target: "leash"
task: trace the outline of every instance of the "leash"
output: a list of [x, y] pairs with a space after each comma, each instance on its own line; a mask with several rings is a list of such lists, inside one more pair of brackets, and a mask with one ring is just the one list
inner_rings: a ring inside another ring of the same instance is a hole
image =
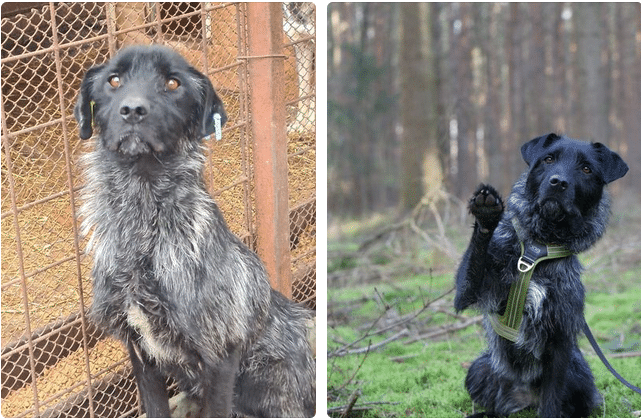
[[[519, 240], [521, 248], [521, 255], [518, 261], [517, 268], [519, 272], [519, 277], [511, 286], [509, 291], [506, 309], [503, 315], [489, 315], [490, 323], [496, 333], [507, 340], [514, 342], [518, 339], [519, 329], [522, 321], [524, 308], [531, 277], [535, 268], [539, 262], [546, 260], [567, 257], [574, 254], [562, 246], [540, 244], [532, 241], [526, 246], [522, 231], [516, 217], [512, 217], [512, 222]], [[625, 380], [611, 365], [598, 345], [586, 321], [584, 319], [583, 331], [599, 358], [610, 372], [622, 383], [641, 396], [641, 389]]]
[[619, 381], [632, 390], [641, 396], [641, 389], [638, 387], [633, 385], [623, 378], [611, 365], [598, 345], [596, 340], [593, 335], [586, 321], [584, 321], [583, 331], [598, 356], [603, 363], [606, 367]]

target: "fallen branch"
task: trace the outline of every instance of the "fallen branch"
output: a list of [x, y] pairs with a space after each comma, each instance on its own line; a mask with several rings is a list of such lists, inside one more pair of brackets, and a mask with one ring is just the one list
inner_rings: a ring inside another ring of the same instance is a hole
[[[351, 410], [353, 412], [360, 412], [370, 410], [377, 406], [382, 405], [399, 405], [399, 402], [366, 402], [368, 403], [363, 403], [357, 406], [353, 406]], [[347, 405], [332, 407], [327, 409], [328, 415], [342, 412]]]
[[350, 384], [357, 374], [361, 368], [364, 363], [365, 359], [366, 359], [369, 352], [370, 351], [366, 351], [364, 356], [361, 361], [359, 365], [354, 372], [351, 377], [340, 386], [337, 390], [339, 392], [346, 388], [348, 384]]
[[[379, 316], [369, 327], [363, 336], [350, 343], [336, 349], [327, 355], [328, 358], [343, 356], [347, 354], [356, 354], [350, 352], [349, 348], [353, 347], [360, 342], [375, 335], [379, 335], [399, 326], [407, 323], [413, 320], [430, 307], [434, 303], [438, 301], [454, 291], [454, 286], [434, 299], [428, 302], [425, 302], [423, 306], [413, 313], [390, 325], [375, 331], [373, 331], [374, 328], [385, 314], [391, 307], [387, 305], [385, 310]], [[356, 350], [363, 350], [361, 348]], [[404, 332], [408, 332], [406, 329]]]
[[622, 358], [637, 357], [641, 357], [641, 352], [623, 352], [619, 353], [607, 354], [607, 357], [612, 358]]
[[[450, 258], [455, 259], [460, 255], [455, 247], [449, 240], [446, 235], [445, 225], [438, 211], [436, 204], [441, 201], [447, 202], [453, 197], [441, 189], [434, 193], [424, 196], [418, 204], [414, 207], [409, 215], [402, 220], [393, 224], [387, 226], [378, 231], [375, 235], [362, 242], [359, 248], [359, 252], [365, 252], [375, 243], [381, 240], [386, 236], [396, 231], [405, 229], [411, 231], [423, 239], [429, 245], [438, 248], [449, 256]], [[438, 239], [434, 239], [426, 232], [420, 228], [419, 223], [422, 224], [425, 220], [427, 213], [431, 213], [437, 225], [438, 233]]]
[[[372, 336], [381, 334], [412, 321], [435, 303], [454, 291], [456, 287], [453, 287], [448, 290], [434, 299], [428, 302], [424, 303], [423, 306], [412, 313], [404, 316], [398, 321], [391, 324], [374, 332], [368, 334], [360, 339], [361, 340]], [[370, 329], [378, 322], [379, 318], [374, 323]]]
[[392, 342], [408, 335], [409, 335], [409, 331], [406, 329], [404, 329], [399, 332], [388, 338], [378, 343], [374, 344], [370, 344], [366, 347], [356, 348], [358, 349], [346, 350], [332, 353], [333, 356], [338, 356], [340, 357], [348, 355], [368, 353], [375, 350], [380, 348]]
[[416, 353], [418, 354], [412, 354], [400, 356], [392, 357], [389, 358], [390, 361], [398, 363], [402, 363], [406, 361], [407, 360], [418, 357], [420, 354]]
[[351, 394], [347, 405], [340, 415], [341, 418], [346, 418], [348, 415], [352, 410], [359, 396], [359, 392], [358, 389]]
[[462, 322], [445, 327], [438, 330], [432, 331], [422, 334], [415, 336], [404, 341], [404, 344], [409, 344], [420, 340], [433, 338], [463, 329], [480, 322], [484, 316], [479, 315]]

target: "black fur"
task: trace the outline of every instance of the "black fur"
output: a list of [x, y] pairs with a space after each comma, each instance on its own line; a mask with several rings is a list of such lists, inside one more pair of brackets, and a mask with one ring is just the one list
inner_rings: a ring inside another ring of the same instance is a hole
[[489, 323], [488, 315], [504, 313], [510, 285], [518, 278], [517, 261], [520, 255], [519, 241], [511, 220], [516, 216], [527, 239], [546, 244], [562, 245], [576, 253], [583, 251], [595, 243], [604, 233], [609, 213], [609, 199], [604, 186], [624, 175], [628, 168], [621, 158], [602, 144], [579, 141], [554, 134], [549, 134], [529, 141], [520, 149], [529, 168], [514, 185], [504, 211], [501, 197], [491, 186], [481, 185], [470, 201], [469, 207], [476, 220], [470, 244], [462, 259], [456, 278], [455, 308], [460, 311], [473, 304], [485, 314], [484, 325], [488, 341], [488, 350], [471, 364], [465, 384], [474, 402], [487, 409], [487, 416], [503, 416], [531, 407], [537, 408], [539, 416], [546, 418], [587, 417], [601, 401], [590, 370], [577, 346], [577, 337], [583, 326], [584, 288], [580, 280], [581, 267], [576, 256], [544, 261], [538, 265], [532, 276], [518, 340], [513, 343], [496, 334]]
[[94, 297], [90, 312], [92, 320], [127, 344], [143, 404], [149, 418], [170, 417], [164, 377], [174, 376], [181, 388], [202, 405], [201, 417], [228, 417], [233, 411], [255, 417], [313, 417], [315, 406], [315, 366], [307, 336], [307, 325], [311, 313], [270, 288], [262, 262], [228, 228], [219, 209], [204, 187], [202, 137], [214, 133], [213, 115], [220, 114], [222, 124], [226, 119], [223, 105], [207, 77], [188, 65], [180, 55], [162, 46], [127, 48], [106, 64], [89, 69], [83, 81], [75, 111], [82, 139], [90, 138], [94, 128], [99, 131], [94, 150], [86, 156], [87, 175], [84, 231], [92, 231]]

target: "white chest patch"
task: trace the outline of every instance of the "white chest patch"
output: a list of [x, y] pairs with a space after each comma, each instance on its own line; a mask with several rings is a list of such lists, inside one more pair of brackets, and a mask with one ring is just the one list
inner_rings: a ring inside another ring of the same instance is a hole
[[159, 362], [166, 361], [175, 361], [179, 359], [179, 355], [165, 345], [161, 344], [157, 337], [154, 334], [149, 319], [139, 307], [135, 305], [132, 305], [127, 312], [127, 323], [139, 333], [142, 338], [138, 341], [142, 349], [150, 356]]
[[546, 297], [546, 288], [534, 282], [530, 282], [527, 296], [525, 309], [528, 310], [533, 320], [539, 320], [541, 316], [542, 306], [543, 302]]

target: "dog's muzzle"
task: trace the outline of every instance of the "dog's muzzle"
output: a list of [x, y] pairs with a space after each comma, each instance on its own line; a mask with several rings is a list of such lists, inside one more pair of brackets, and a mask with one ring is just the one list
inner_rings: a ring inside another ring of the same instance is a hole
[[143, 97], [139, 96], [128, 96], [121, 101], [117, 109], [113, 109], [117, 112], [111, 119], [110, 126], [116, 127], [115, 135], [108, 135], [107, 138], [113, 138], [106, 145], [109, 150], [120, 153], [127, 156], [133, 157], [154, 152], [160, 153], [166, 151], [166, 146], [161, 140], [157, 139], [158, 132], [150, 127], [154, 125], [152, 118], [150, 101]]
[[549, 220], [558, 222], [563, 220], [566, 216], [566, 211], [563, 206], [561, 202], [557, 199], [551, 199], [543, 199], [538, 205], [539, 212], [543, 218]]

